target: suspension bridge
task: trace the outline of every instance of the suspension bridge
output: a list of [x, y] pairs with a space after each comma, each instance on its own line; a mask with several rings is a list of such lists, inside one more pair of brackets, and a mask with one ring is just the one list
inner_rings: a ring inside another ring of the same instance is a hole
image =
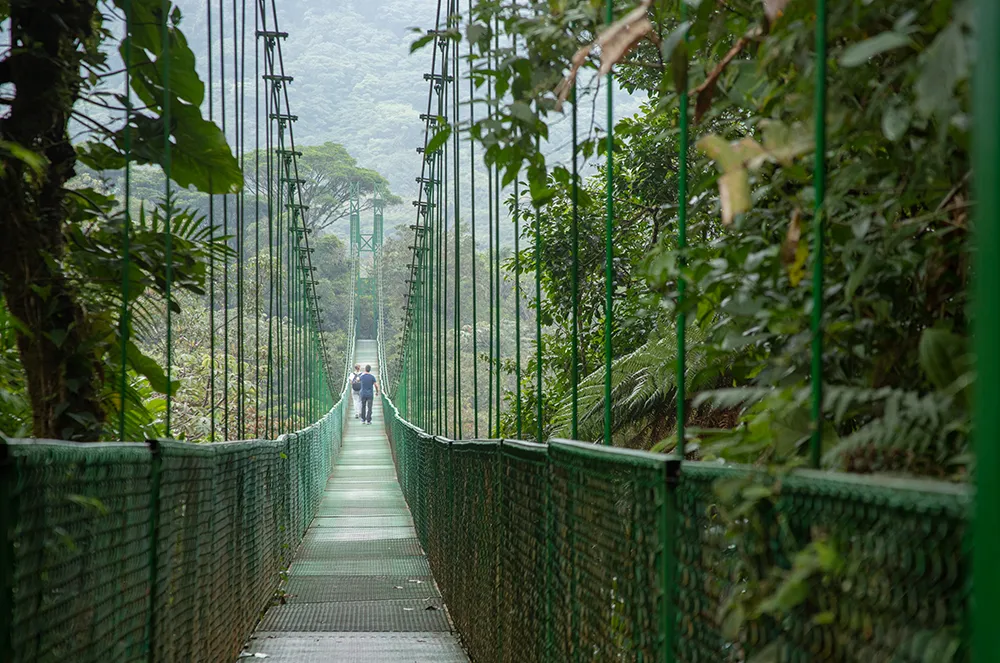
[[[207, 7], [209, 116], [231, 140], [244, 174], [255, 160], [254, 186], [212, 196], [204, 227], [227, 246], [209, 261], [210, 362], [203, 414], [179, 413], [172, 372], [178, 343], [202, 343], [180, 332], [172, 251], [191, 241], [173, 229], [169, 127], [163, 141], [165, 254], [163, 322], [163, 436], [132, 440], [138, 406], [129, 373], [131, 320], [140, 315], [130, 271], [130, 235], [141, 222], [129, 196], [130, 158], [126, 142], [120, 374], [114, 442], [8, 439], [0, 447], [0, 573], [0, 660], [13, 662], [423, 661], [432, 662], [708, 661], [993, 661], [995, 655], [977, 639], [1000, 609], [995, 555], [1000, 553], [995, 450], [980, 451], [978, 490], [952, 483], [843, 474], [818, 470], [821, 427], [816, 424], [806, 466], [773, 483], [761, 469], [690, 460], [685, 455], [685, 320], [679, 316], [677, 451], [663, 454], [612, 447], [611, 376], [613, 310], [613, 167], [608, 160], [606, 259], [604, 430], [597, 443], [544, 438], [541, 273], [535, 271], [533, 362], [523, 367], [521, 316], [521, 223], [532, 223], [535, 270], [543, 262], [542, 211], [522, 206], [517, 178], [512, 183], [514, 313], [501, 311], [501, 171], [482, 164], [471, 142], [441, 126], [476, 120], [462, 87], [474, 77], [449, 29], [457, 1], [440, 11], [431, 44], [421, 160], [405, 283], [386, 283], [384, 191], [373, 189], [370, 220], [363, 218], [358, 183], [349, 190], [349, 317], [343, 357], [335, 354], [324, 328], [299, 158], [288, 91], [295, 73], [285, 70], [282, 33], [272, 0], [249, 5]], [[786, 592], [798, 596], [780, 616], [739, 614], [734, 595], [761, 578], [763, 562], [793, 570], [814, 563]], [[764, 518], [735, 542], [720, 523], [718, 485], [771, 501]], [[994, 110], [999, 84], [992, 69], [980, 85], [981, 172], [988, 181], [1000, 159], [1000, 123]], [[355, 417], [347, 374], [353, 364], [371, 365], [381, 385], [370, 427]], [[476, 173], [488, 179], [486, 275], [482, 275], [476, 242], [462, 243], [459, 228], [466, 221], [476, 239]], [[572, 253], [565, 257], [573, 274], [573, 437], [576, 433], [578, 231], [574, 188]], [[1000, 10], [984, 0], [980, 60], [999, 64]], [[680, 247], [686, 246], [687, 97], [681, 105]], [[837, 540], [842, 549], [835, 575], [823, 566], [822, 549], [803, 563], [803, 542]], [[171, 96], [170, 47], [182, 48], [163, 19], [162, 95]], [[822, 344], [816, 339], [814, 370], [814, 423], [822, 417]], [[197, 441], [174, 440], [179, 415], [203, 423]], [[997, 311], [982, 303], [981, 333], [1000, 334]], [[535, 370], [534, 413], [522, 396], [522, 371]], [[981, 417], [979, 434], [991, 439], [1000, 429], [995, 413]], [[984, 293], [1000, 288], [994, 263], [980, 274]], [[501, 333], [512, 316], [514, 351], [503, 358]], [[571, 104], [574, 187], [578, 144], [576, 104]], [[996, 257], [996, 229], [983, 230], [984, 254]], [[390, 308], [387, 287], [405, 291], [403, 310]], [[995, 394], [996, 367], [984, 363], [981, 377]], [[824, 166], [818, 159], [816, 206], [822, 206]], [[512, 401], [500, 365], [506, 359], [514, 374]], [[997, 191], [983, 190], [980, 206], [995, 208]], [[126, 120], [134, 112], [126, 60]], [[821, 259], [813, 275], [816, 294], [824, 291]], [[465, 204], [463, 167], [471, 182], [472, 205]], [[817, 144], [822, 145], [826, 116], [816, 117]], [[125, 9], [125, 40], [135, 30]], [[471, 286], [472, 311], [460, 307]], [[253, 149], [244, 123], [253, 118]]]

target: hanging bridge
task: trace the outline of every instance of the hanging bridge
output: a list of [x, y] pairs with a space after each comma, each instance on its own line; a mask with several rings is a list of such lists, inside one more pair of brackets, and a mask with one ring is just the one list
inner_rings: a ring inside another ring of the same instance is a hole
[[[522, 358], [520, 245], [514, 245], [515, 313], [501, 311], [501, 173], [485, 167], [489, 187], [487, 301], [478, 299], [477, 242], [461, 243], [460, 224], [468, 221], [476, 238], [476, 153], [458, 136], [436, 141], [442, 117], [461, 118], [462, 53], [448, 38], [433, 40], [419, 184], [405, 283], [386, 283], [383, 191], [372, 190], [371, 227], [363, 220], [358, 183], [350, 190], [350, 307], [341, 357], [323, 327], [302, 177], [281, 44], [289, 37], [276, 25], [273, 4], [260, 0], [250, 38], [233, 56], [228, 75], [239, 80], [227, 111], [224, 49], [207, 71], [223, 78], [217, 120], [242, 147], [245, 116], [257, 107], [255, 158], [266, 161], [251, 191], [213, 196], [206, 227], [223, 237], [229, 251], [211, 258], [208, 294], [210, 363], [205, 415], [184, 414], [204, 431], [197, 441], [177, 440], [178, 397], [171, 372], [178, 343], [205, 339], [178, 339], [179, 312], [171, 313], [171, 252], [166, 252], [163, 427], [154, 439], [131, 439], [136, 398], [122, 359], [116, 441], [6, 440], [0, 446], [0, 525], [7, 535], [0, 549], [0, 661], [9, 662], [338, 661], [512, 662], [629, 661], [796, 661], [971, 661], [971, 515], [975, 494], [968, 486], [800, 470], [780, 479], [780, 494], [759, 470], [684, 459], [684, 364], [680, 361], [679, 454], [659, 454], [543, 437], [542, 297], [536, 290], [534, 412], [522, 412]], [[803, 596], [781, 616], [735, 614], [733, 596], [760, 572], [759, 560], [798, 570], [803, 544], [819, 535], [843, 544], [835, 581], [812, 569], [786, 590]], [[734, 542], [719, 520], [718, 485], [773, 500], [765, 521]], [[346, 374], [352, 364], [371, 365], [381, 384], [370, 428], [355, 418]], [[507, 404], [501, 376], [501, 327], [514, 315], [514, 400]], [[538, 209], [522, 212], [515, 179], [513, 221], [533, 223], [536, 270], [543, 254]], [[208, 16], [209, 42], [236, 38], [235, 14]], [[121, 329], [137, 311], [125, 269]], [[168, 158], [164, 236], [174, 242]], [[384, 290], [391, 285], [406, 291], [404, 310], [392, 310]], [[610, 381], [604, 389], [604, 442], [611, 436]], [[608, 311], [612, 311], [611, 232], [606, 235]], [[463, 164], [471, 173], [473, 204], [464, 204]], [[268, 261], [245, 261], [250, 247], [269, 250]], [[474, 309], [460, 308], [469, 275]], [[256, 53], [256, 73], [246, 73], [246, 49]], [[126, 200], [125, 237], [134, 220]], [[611, 313], [601, 321], [611, 339]], [[976, 609], [995, 611], [996, 598]], [[576, 334], [572, 382], [577, 383]]]

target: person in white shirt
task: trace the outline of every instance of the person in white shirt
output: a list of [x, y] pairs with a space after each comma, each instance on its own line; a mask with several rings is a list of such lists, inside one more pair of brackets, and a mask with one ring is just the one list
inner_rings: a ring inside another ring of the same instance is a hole
[[355, 414], [354, 415], [355, 418], [360, 418], [361, 410], [361, 385], [360, 378], [362, 374], [360, 370], [360, 365], [356, 364], [353, 371], [348, 377], [348, 384], [353, 402]]

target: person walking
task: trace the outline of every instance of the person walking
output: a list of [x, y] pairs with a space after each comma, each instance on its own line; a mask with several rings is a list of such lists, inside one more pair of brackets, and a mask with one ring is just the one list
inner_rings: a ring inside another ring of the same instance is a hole
[[353, 372], [348, 376], [348, 380], [351, 391], [355, 414], [355, 418], [360, 418], [361, 414], [361, 373], [359, 364], [355, 364]]
[[366, 364], [364, 374], [360, 376], [361, 388], [361, 418], [362, 422], [371, 426], [372, 420], [372, 411], [374, 396], [378, 395], [378, 381], [371, 372], [371, 366]]

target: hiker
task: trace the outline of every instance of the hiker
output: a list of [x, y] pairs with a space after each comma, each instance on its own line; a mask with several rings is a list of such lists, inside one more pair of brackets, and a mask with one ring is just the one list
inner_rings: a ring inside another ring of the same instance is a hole
[[362, 422], [371, 426], [372, 420], [372, 411], [374, 396], [378, 395], [378, 383], [376, 378], [371, 372], [371, 365], [366, 365], [364, 374], [360, 376], [361, 388], [361, 418]]
[[348, 380], [351, 390], [355, 414], [355, 418], [360, 418], [361, 414], [361, 373], [359, 364], [355, 364], [353, 372], [349, 375]]

